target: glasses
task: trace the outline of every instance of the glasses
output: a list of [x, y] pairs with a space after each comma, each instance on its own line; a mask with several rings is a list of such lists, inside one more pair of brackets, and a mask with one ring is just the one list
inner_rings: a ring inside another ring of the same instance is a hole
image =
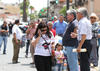
[[47, 31], [47, 29], [41, 29], [42, 32]]
[[90, 19], [97, 19], [94, 17], [90, 17]]

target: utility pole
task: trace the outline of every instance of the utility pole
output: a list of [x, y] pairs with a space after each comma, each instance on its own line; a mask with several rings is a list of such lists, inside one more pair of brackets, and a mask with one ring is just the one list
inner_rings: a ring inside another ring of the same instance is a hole
[[49, 0], [47, 0], [47, 22], [49, 19]]
[[66, 7], [67, 5], [66, 10], [69, 10], [69, 0], [66, 1]]
[[[66, 11], [69, 10], [69, 0], [66, 0]], [[66, 19], [67, 22], [67, 17]], [[67, 16], [67, 12], [66, 15]]]

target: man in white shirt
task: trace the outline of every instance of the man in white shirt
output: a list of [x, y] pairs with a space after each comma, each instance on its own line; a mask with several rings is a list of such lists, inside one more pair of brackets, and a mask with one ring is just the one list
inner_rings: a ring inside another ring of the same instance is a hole
[[78, 25], [78, 38], [79, 42], [77, 50], [79, 53], [83, 47], [84, 48], [87, 49], [87, 52], [81, 52], [80, 55], [80, 67], [81, 71], [90, 71], [90, 65], [89, 60], [92, 47], [91, 49], [91, 43], [90, 42], [92, 38], [92, 26], [90, 22], [87, 17], [88, 16], [87, 9], [85, 8], [79, 8], [77, 12], [77, 18], [79, 22]]
[[22, 35], [22, 33], [19, 27], [18, 28], [19, 23], [20, 25], [19, 20], [15, 20], [15, 24], [12, 29], [13, 37], [12, 42], [13, 40], [14, 52], [12, 62], [12, 63], [16, 64], [14, 63], [19, 63], [18, 60], [19, 53], [21, 41]]

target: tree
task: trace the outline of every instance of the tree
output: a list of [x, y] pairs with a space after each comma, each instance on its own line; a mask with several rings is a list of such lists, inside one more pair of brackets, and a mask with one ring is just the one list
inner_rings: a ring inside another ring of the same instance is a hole
[[32, 10], [35, 8], [32, 6], [30, 6], [31, 13], [32, 15]]
[[29, 4], [29, 0], [23, 0], [23, 21], [26, 22], [27, 22], [27, 16], [28, 14], [27, 13]]
[[64, 15], [65, 17], [66, 13], [66, 6], [64, 6], [59, 12], [59, 13]]
[[29, 16], [30, 16], [30, 20], [34, 20], [38, 18], [37, 10], [36, 12], [35, 10], [33, 14], [32, 12]]

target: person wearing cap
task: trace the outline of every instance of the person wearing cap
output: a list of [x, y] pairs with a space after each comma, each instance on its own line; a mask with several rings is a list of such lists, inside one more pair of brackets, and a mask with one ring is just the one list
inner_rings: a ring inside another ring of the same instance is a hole
[[97, 21], [96, 23], [97, 19], [98, 19], [96, 14], [94, 13], [93, 12], [90, 16], [90, 20], [92, 25], [92, 38], [91, 43], [92, 45], [92, 49], [90, 57], [90, 63], [92, 63], [94, 67], [98, 66], [98, 59], [97, 52], [98, 48], [97, 50], [98, 46], [98, 40], [97, 42], [98, 38], [98, 33], [99, 25]]
[[19, 20], [15, 20], [15, 24], [12, 29], [13, 37], [12, 41], [13, 43], [13, 49], [14, 49], [13, 53], [13, 57], [12, 62], [13, 64], [18, 63], [19, 63], [18, 60], [20, 48], [22, 35], [23, 35], [21, 29], [19, 28], [19, 24], [20, 24]]
[[7, 22], [5, 20], [2, 26], [1, 24], [0, 31], [0, 51], [1, 49], [2, 43], [4, 40], [4, 45], [3, 54], [6, 54], [7, 42], [8, 30]]
[[[81, 53], [80, 54], [79, 57], [80, 55], [80, 70], [83, 71], [90, 71], [90, 64], [89, 60], [92, 47], [91, 45], [92, 33], [92, 26], [88, 18], [88, 13], [86, 8], [84, 7], [79, 8], [77, 9], [77, 13], [78, 27], [78, 38], [79, 44], [78, 42], [77, 52]], [[81, 52], [81, 48], [82, 50], [83, 48], [87, 49], [87, 52]]]
[[77, 48], [78, 42], [77, 37], [73, 38], [71, 36], [72, 32], [73, 33], [77, 34], [77, 27], [75, 23], [76, 23], [76, 20], [78, 24], [78, 21], [76, 19], [76, 13], [74, 9], [72, 10], [68, 10], [67, 13], [67, 19], [69, 23], [67, 28], [63, 36], [62, 43], [63, 41], [64, 51], [65, 56], [67, 56], [68, 66], [69, 64], [69, 70], [72, 71], [79, 71], [78, 64], [78, 56], [77, 52], [73, 52], [73, 49]]
[[64, 21], [64, 19], [63, 15], [60, 15], [59, 20], [56, 21], [53, 25], [53, 29], [57, 30], [56, 31], [56, 33], [57, 35], [62, 37], [64, 33], [67, 26], [67, 22]]

